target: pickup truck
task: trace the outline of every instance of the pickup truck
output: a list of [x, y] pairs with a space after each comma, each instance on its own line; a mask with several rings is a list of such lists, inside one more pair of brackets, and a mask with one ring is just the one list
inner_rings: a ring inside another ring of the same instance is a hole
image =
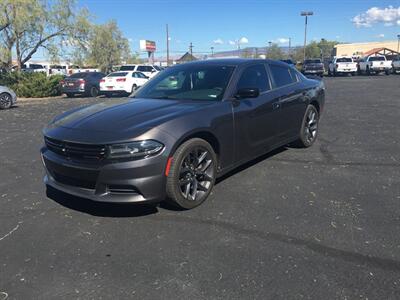
[[335, 76], [339, 74], [350, 74], [354, 76], [356, 74], [357, 70], [357, 63], [353, 61], [354, 60], [350, 57], [336, 57], [329, 63], [328, 70], [328, 75], [331, 76]]
[[396, 73], [400, 72], [400, 56], [399, 56], [392, 61], [392, 66], [393, 74], [398, 74]]
[[305, 75], [317, 75], [322, 77], [325, 71], [324, 66], [321, 60], [322, 59], [306, 59], [303, 64], [301, 72]]
[[379, 73], [384, 72], [388, 75], [389, 75], [392, 67], [392, 62], [387, 60], [385, 56], [379, 55], [377, 56], [369, 56], [364, 58], [359, 61], [358, 68], [358, 73], [360, 74], [364, 73], [368, 75], [369, 75], [373, 73]]

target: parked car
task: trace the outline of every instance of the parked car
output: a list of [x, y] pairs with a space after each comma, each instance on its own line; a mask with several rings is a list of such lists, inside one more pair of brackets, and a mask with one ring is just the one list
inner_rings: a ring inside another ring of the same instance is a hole
[[[323, 111], [325, 95], [324, 83], [320, 80], [308, 79], [296, 70], [281, 62], [269, 60], [225, 59], [216, 59], [182, 64], [166, 69], [136, 92], [133, 99], [116, 99], [80, 109], [74, 109], [57, 117], [43, 130], [45, 143], [41, 153], [46, 171], [45, 184], [63, 192], [101, 202], [158, 202], [166, 200], [182, 208], [189, 209], [198, 206], [209, 196], [216, 179], [242, 164], [278, 147], [292, 143], [308, 148], [315, 142], [318, 132], [319, 117]], [[179, 83], [168, 86], [171, 77]]]
[[17, 97], [14, 91], [9, 88], [4, 86], [0, 86], [0, 110], [4, 109], [8, 109], [17, 102]]
[[67, 74], [70, 75], [77, 73], [92, 72], [100, 72], [100, 69], [93, 67], [83, 67], [76, 65], [69, 65], [71, 66], [67, 66]]
[[303, 64], [302, 67], [302, 73], [306, 75], [314, 75], [323, 76], [325, 69], [321, 59], [306, 59]]
[[370, 56], [362, 58], [359, 62], [358, 65], [358, 73], [360, 74], [364, 73], [368, 75], [372, 74], [373, 73], [377, 74], [385, 72], [387, 76], [388, 75], [389, 75], [391, 70], [392, 64], [392, 62], [387, 60], [385, 56], [381, 55], [373, 55], [375, 56]]
[[294, 63], [293, 60], [289, 59], [282, 59], [284, 60], [279, 60], [281, 61], [288, 64], [289, 65], [293, 67], [295, 67], [296, 63], [295, 65], [295, 61]]
[[67, 66], [65, 65], [50, 65], [48, 71], [48, 75], [67, 75]]
[[106, 74], [99, 72], [83, 72], [81, 73], [75, 73], [61, 81], [61, 91], [67, 95], [67, 97], [72, 97], [77, 94], [85, 95], [89, 96], [94, 97], [98, 96], [100, 89], [100, 81]]
[[21, 66], [21, 71], [24, 72], [42, 72], [47, 73], [47, 67], [41, 64], [30, 63], [26, 63]]
[[140, 72], [130, 71], [120, 71], [111, 73], [105, 77], [100, 81], [100, 89], [101, 93], [107, 96], [118, 93], [119, 94], [131, 94], [137, 89], [145, 84], [149, 80], [148, 76], [147, 76]]
[[335, 76], [339, 74], [347, 74], [356, 75], [357, 71], [357, 63], [353, 61], [354, 60], [350, 57], [336, 57], [329, 63], [328, 70], [328, 75], [331, 76]]
[[130, 64], [132, 65], [127, 64], [129, 65], [124, 65], [120, 67], [119, 71], [133, 71], [140, 72], [149, 77], [150, 78], [154, 77], [156, 75], [161, 71], [158, 67], [150, 65], [138, 65]]
[[400, 72], [400, 56], [396, 57], [392, 62], [392, 68], [393, 74], [398, 74], [396, 73]]

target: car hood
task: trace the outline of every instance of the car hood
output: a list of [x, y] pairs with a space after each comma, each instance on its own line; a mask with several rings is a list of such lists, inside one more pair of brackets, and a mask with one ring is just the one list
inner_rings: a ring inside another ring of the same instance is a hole
[[153, 128], [168, 121], [196, 110], [213, 103], [208, 101], [197, 101], [154, 99], [143, 99], [130, 98], [126, 99], [116, 99], [85, 107], [76, 109], [65, 113], [56, 117], [44, 130], [45, 135], [56, 138], [61, 129], [65, 129], [64, 134], [66, 131], [104, 133], [104, 136], [112, 135], [125, 136], [131, 136], [138, 135], [151, 128]]

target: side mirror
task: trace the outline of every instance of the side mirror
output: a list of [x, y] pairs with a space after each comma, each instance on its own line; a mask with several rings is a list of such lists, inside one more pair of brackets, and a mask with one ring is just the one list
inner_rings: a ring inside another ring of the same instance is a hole
[[235, 98], [239, 99], [248, 98], [256, 98], [259, 96], [260, 92], [261, 91], [257, 88], [242, 88], [238, 90], [235, 96]]

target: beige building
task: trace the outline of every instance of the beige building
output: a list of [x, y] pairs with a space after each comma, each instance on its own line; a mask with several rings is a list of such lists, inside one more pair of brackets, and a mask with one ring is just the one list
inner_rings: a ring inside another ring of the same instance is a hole
[[345, 56], [362, 57], [364, 53], [369, 51], [375, 48], [387, 48], [392, 50], [397, 51], [398, 45], [398, 41], [384, 41], [380, 42], [375, 42], [359, 43], [343, 44], [339, 44], [335, 46], [333, 52], [333, 56]]

